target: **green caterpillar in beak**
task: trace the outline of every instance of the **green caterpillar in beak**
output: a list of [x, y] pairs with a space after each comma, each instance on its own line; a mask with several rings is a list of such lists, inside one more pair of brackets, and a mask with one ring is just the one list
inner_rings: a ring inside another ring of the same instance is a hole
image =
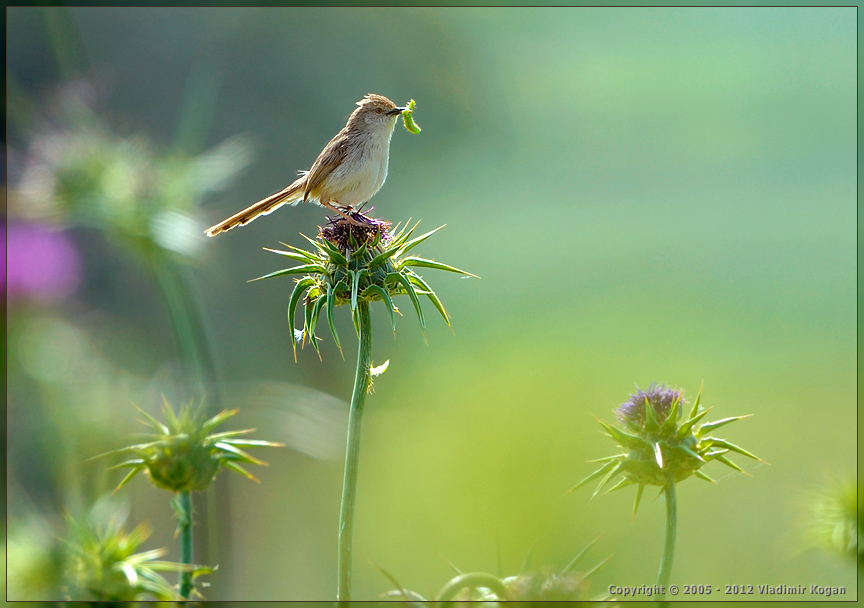
[[412, 115], [416, 105], [415, 101], [412, 98], [407, 105], [406, 109], [402, 111], [402, 116], [404, 127], [410, 132], [416, 134], [420, 133], [421, 129], [414, 121]]

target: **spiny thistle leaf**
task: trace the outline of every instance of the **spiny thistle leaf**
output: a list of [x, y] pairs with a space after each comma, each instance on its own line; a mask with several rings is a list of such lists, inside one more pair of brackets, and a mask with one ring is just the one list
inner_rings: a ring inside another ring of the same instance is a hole
[[659, 433], [668, 435], [676, 426], [680, 410], [681, 397], [680, 392], [673, 402], [665, 420], [662, 425]]
[[637, 490], [633, 508], [633, 518], [635, 518], [643, 493], [644, 488], [644, 484], [639, 484]]
[[633, 481], [625, 477], [623, 477], [612, 487], [605, 492], [605, 494], [609, 494], [623, 488], [634, 484]]
[[602, 533], [599, 535], [587, 545], [561, 570], [560, 574], [563, 575], [572, 570], [575, 566], [584, 556], [599, 540], [603, 535]]
[[291, 251], [304, 257], [307, 262], [314, 263], [319, 263], [319, 258], [315, 256], [315, 255], [300, 248], [289, 245], [281, 241], [280, 244], [290, 249]]
[[480, 277], [476, 275], [449, 265], [431, 260], [416, 257], [412, 257], [403, 258], [396, 268], [413, 267], [424, 267], [452, 272], [479, 279]]
[[[203, 423], [201, 426], [201, 433], [206, 434], [230, 418], [239, 413], [239, 408], [235, 408], [231, 410], [224, 410]], [[168, 408], [173, 414], [173, 409]]]
[[[284, 447], [284, 444], [276, 442], [262, 440], [242, 439], [230, 439], [220, 442], [222, 443], [226, 443], [236, 447], [246, 448], [259, 447]], [[212, 434], [211, 438], [215, 438], [217, 436]]]
[[657, 418], [657, 413], [653, 405], [649, 401], [647, 396], [644, 401], [645, 420], [644, 427], [647, 432], [655, 432], [659, 430], [659, 422]]
[[226, 460], [223, 464], [224, 467], [236, 472], [253, 481], [260, 484], [260, 480], [248, 471], [241, 466], [230, 460]]
[[592, 500], [601, 491], [612, 478], [623, 470], [626, 465], [626, 461], [618, 463], [612, 470], [610, 470], [597, 487], [592, 495]]
[[630, 434], [597, 419], [601, 425], [613, 439], [617, 440], [623, 447], [636, 448], [643, 448], [646, 446], [650, 446], [650, 443], [638, 436]]
[[417, 294], [408, 278], [401, 274], [396, 272], [388, 274], [386, 281], [384, 282], [390, 282], [392, 281], [400, 283], [411, 300], [415, 308], [421, 327], [425, 337], [425, 321]]
[[151, 415], [142, 409], [133, 402], [132, 404], [135, 409], [146, 418], [148, 422], [143, 424], [150, 426], [155, 429], [157, 433], [166, 434], [169, 432], [167, 427], [162, 423], [156, 419]]
[[117, 486], [112, 493], [116, 493], [130, 481], [140, 472], [146, 469], [146, 465], [140, 465], [132, 468], [128, 473], [121, 481]]
[[695, 476], [699, 478], [709, 482], [716, 485], [717, 482], [709, 476], [702, 471], [698, 470], [694, 472]]
[[702, 394], [704, 384], [700, 384], [700, 388], [696, 398], [694, 401], [692, 409], [689, 418], [691, 419], [695, 417], [698, 412]]
[[388, 292], [384, 289], [374, 284], [368, 286], [364, 291], [364, 297], [368, 298], [376, 294], [385, 304], [389, 313], [390, 318], [393, 331], [396, 332], [395, 318], [395, 314], [397, 311]]
[[750, 476], [750, 474], [748, 473], [739, 466], [729, 459], [724, 455], [717, 455], [714, 459], [724, 464], [737, 471], [746, 475]]
[[[109, 467], [107, 470], [114, 470], [122, 468], [127, 468], [131, 467], [133, 468], [145, 464], [144, 460], [140, 458], [128, 460]], [[98, 457], [110, 455], [111, 452], [103, 454]]]
[[736, 445], [724, 440], [711, 437], [708, 437], [703, 440], [717, 446], [724, 447], [732, 451], [734, 451], [748, 457], [761, 462], [765, 462], [765, 461], [746, 450]]
[[295, 274], [305, 274], [315, 272], [321, 273], [326, 272], [326, 268], [319, 264], [307, 264], [300, 266], [281, 270], [247, 281], [250, 282], [254, 282], [270, 278]]
[[292, 251], [285, 251], [268, 248], [264, 246], [263, 250], [267, 251], [293, 259], [301, 262], [310, 263], [317, 263], [316, 260], [304, 252], [303, 253]]
[[712, 422], [706, 423], [700, 426], [699, 430], [700, 434], [704, 434], [712, 431], [722, 426], [738, 420], [741, 420], [747, 418], [752, 417], [752, 414], [740, 416], [727, 418]]
[[692, 416], [680, 426], [677, 432], [678, 439], [681, 439], [687, 435], [691, 432], [693, 426], [703, 418], [711, 410], [707, 409], [699, 413]]
[[424, 294], [431, 300], [448, 326], [452, 329], [449, 317], [440, 300], [435, 293], [421, 277], [410, 271], [410, 281], [424, 290]]
[[609, 462], [573, 486], [567, 493], [573, 492], [584, 485], [600, 476], [605, 474], [616, 466], [618, 462], [617, 459]]
[[611, 561], [612, 557], [611, 555], [606, 558], [590, 569], [586, 572], [582, 574], [582, 579], [587, 580], [595, 574], [607, 564]]
[[335, 296], [334, 290], [331, 285], [328, 285], [327, 297], [327, 318], [328, 322], [334, 342], [342, 355], [344, 360], [344, 353], [342, 353], [342, 348], [339, 339], [334, 320]]
[[701, 456], [686, 446], [687, 445], [680, 444], [675, 448], [690, 456], [704, 463], [706, 460]]
[[614, 460], [619, 460], [623, 459], [627, 457], [627, 453], [618, 454], [596, 459], [586, 461], [592, 463], [608, 462]]
[[405, 243], [400, 247], [399, 254], [400, 257], [430, 237], [438, 231], [445, 227], [442, 225], [437, 228], [430, 231]]
[[230, 443], [220, 441], [214, 444], [214, 446], [237, 457], [240, 461], [258, 465], [267, 466], [267, 463], [254, 457]]
[[[406, 590], [396, 578], [381, 566], [370, 560], [370, 563], [384, 576], [394, 585], [406, 602], [415, 600], [414, 593]], [[425, 599], [421, 599], [421, 601], [425, 601]]]
[[313, 306], [310, 320], [310, 324], [308, 327], [308, 333], [313, 342], [313, 346], [320, 356], [320, 351], [315, 340], [316, 333], [315, 332], [320, 315], [321, 309], [326, 301], [326, 293], [316, 300]]
[[352, 312], [356, 310], [357, 306], [357, 300], [359, 293], [359, 283], [360, 279], [363, 275], [368, 274], [368, 269], [364, 268], [359, 270], [349, 270], [351, 277], [351, 308]]

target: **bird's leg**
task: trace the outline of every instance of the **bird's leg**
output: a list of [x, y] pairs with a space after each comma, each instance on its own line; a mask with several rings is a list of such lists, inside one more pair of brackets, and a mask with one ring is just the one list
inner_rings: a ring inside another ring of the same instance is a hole
[[322, 200], [321, 202], [324, 206], [340, 215], [341, 216], [350, 223], [357, 226], [364, 226], [364, 224], [356, 220], [327, 201]]

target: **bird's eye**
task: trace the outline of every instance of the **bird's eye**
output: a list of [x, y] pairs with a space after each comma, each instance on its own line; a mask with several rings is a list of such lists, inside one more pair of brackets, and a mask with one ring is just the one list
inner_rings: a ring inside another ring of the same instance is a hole
[[376, 108], [375, 112], [378, 114], [381, 114], [383, 111], [383, 109], [379, 107], [380, 108]]

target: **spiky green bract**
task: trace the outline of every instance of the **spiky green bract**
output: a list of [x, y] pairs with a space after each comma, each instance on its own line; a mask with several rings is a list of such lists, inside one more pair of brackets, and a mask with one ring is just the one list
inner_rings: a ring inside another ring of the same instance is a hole
[[122, 518], [113, 518], [106, 522], [77, 522], [69, 518], [70, 534], [64, 544], [66, 549], [65, 562], [66, 595], [68, 600], [109, 601], [130, 601], [153, 599], [169, 601], [179, 599], [176, 590], [159, 572], [168, 571], [186, 573], [192, 578], [211, 572], [209, 568], [190, 564], [186, 565], [160, 560], [168, 551], [163, 548], [135, 553], [150, 535], [150, 530], [142, 523], [129, 532], [124, 530]]
[[439, 298], [414, 268], [432, 268], [469, 276], [475, 275], [448, 265], [407, 254], [415, 247], [437, 232], [439, 228], [414, 237], [416, 226], [391, 227], [390, 223], [370, 218], [358, 212], [350, 214], [358, 224], [352, 224], [339, 217], [320, 230], [315, 240], [307, 238], [314, 248], [313, 252], [285, 245], [289, 250], [268, 250], [300, 262], [298, 266], [274, 272], [253, 280], [300, 274], [288, 304], [288, 318], [293, 327], [295, 312], [302, 298], [305, 309], [303, 331], [294, 332], [295, 356], [297, 341], [304, 345], [308, 340], [318, 352], [316, 332], [320, 316], [324, 314], [337, 347], [342, 347], [333, 319], [333, 308], [343, 305], [350, 305], [356, 329], [358, 303], [382, 301], [389, 313], [395, 332], [395, 314], [400, 312], [393, 302], [395, 296], [408, 295], [425, 336], [426, 321], [419, 300], [424, 296], [430, 300], [449, 327], [450, 319]]
[[[611, 555], [587, 571], [579, 572], [574, 571], [574, 566], [596, 542], [596, 538], [560, 571], [550, 567], [506, 577], [497, 576], [483, 572], [463, 573], [451, 564], [457, 574], [445, 584], [433, 599], [441, 603], [453, 601], [484, 601], [488, 602], [507, 601], [588, 601], [588, 583], [590, 578], [610, 561]], [[396, 578], [382, 567], [374, 565], [396, 588], [382, 594], [382, 598], [415, 602], [423, 602], [427, 601], [423, 596], [402, 586]], [[593, 598], [597, 600], [606, 598]]]
[[681, 392], [653, 383], [646, 392], [639, 390], [617, 410], [619, 419], [626, 429], [598, 420], [607, 435], [626, 451], [619, 454], [601, 459], [602, 466], [573, 487], [572, 491], [598, 477], [602, 478], [593, 495], [597, 495], [619, 474], [624, 477], [606, 492], [636, 484], [637, 492], [633, 515], [637, 510], [644, 486], [651, 485], [665, 488], [669, 482], [677, 483], [693, 475], [709, 481], [714, 481], [699, 469], [714, 459], [737, 471], [743, 471], [726, 456], [732, 451], [760, 461], [755, 455], [727, 441], [714, 437], [708, 434], [722, 426], [749, 416], [740, 416], [699, 424], [708, 410], [700, 409], [701, 389], [687, 415], [681, 414], [687, 405]]
[[285, 444], [266, 441], [237, 438], [255, 431], [250, 429], [210, 434], [216, 427], [238, 413], [238, 409], [223, 411], [209, 419], [205, 419], [203, 406], [189, 404], [176, 413], [168, 402], [163, 398], [164, 424], [135, 406], [145, 419], [139, 421], [155, 430], [149, 436], [152, 441], [125, 447], [99, 456], [130, 453], [135, 457], [110, 468], [126, 468], [131, 469], [114, 491], [118, 490], [143, 470], [155, 486], [174, 492], [204, 491], [211, 483], [221, 467], [234, 471], [254, 481], [259, 481], [239, 463], [267, 465], [249, 454], [242, 448], [261, 447], [279, 447]]

